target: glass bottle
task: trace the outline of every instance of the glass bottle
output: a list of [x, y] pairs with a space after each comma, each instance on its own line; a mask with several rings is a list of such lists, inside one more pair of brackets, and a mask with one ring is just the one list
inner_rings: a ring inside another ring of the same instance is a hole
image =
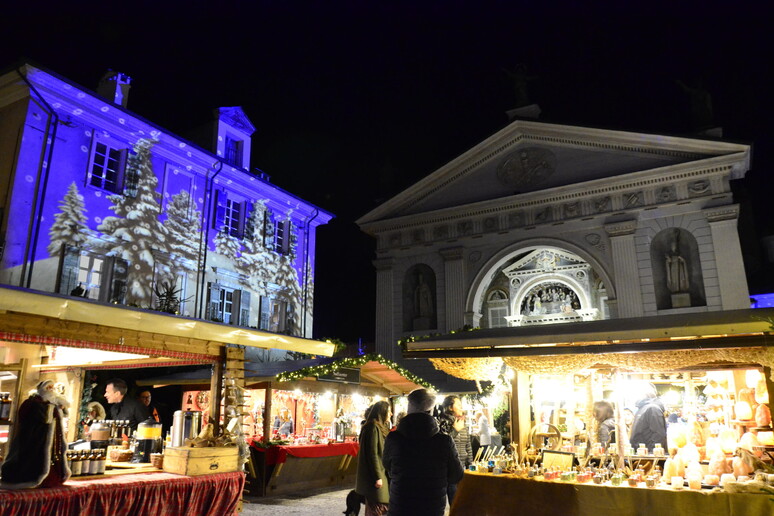
[[87, 451], [82, 452], [81, 456], [82, 468], [82, 475], [89, 475], [90, 473], [91, 462], [89, 453], [88, 449]]
[[82, 462], [80, 457], [80, 453], [73, 451], [71, 454], [71, 472], [72, 476], [80, 476], [82, 472]]

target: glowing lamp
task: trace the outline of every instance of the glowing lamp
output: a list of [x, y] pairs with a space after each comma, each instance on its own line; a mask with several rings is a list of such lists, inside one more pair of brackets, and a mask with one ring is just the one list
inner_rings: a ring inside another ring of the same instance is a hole
[[749, 403], [744, 401], [741, 401], [736, 403], [734, 407], [737, 420], [747, 421], [753, 419], [753, 415], [751, 407]]

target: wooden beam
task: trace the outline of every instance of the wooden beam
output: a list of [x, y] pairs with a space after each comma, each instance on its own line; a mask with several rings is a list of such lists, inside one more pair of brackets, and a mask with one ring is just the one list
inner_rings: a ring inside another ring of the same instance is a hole
[[210, 417], [214, 423], [216, 436], [219, 433], [220, 411], [222, 396], [223, 372], [226, 359], [226, 348], [221, 348], [220, 358], [215, 363], [213, 366], [213, 372], [210, 385]]

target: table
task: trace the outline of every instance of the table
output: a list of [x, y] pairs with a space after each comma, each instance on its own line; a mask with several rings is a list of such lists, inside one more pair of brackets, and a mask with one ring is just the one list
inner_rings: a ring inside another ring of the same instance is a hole
[[138, 515], [149, 516], [185, 516], [230, 515], [235, 514], [244, 487], [245, 477], [243, 472], [223, 473], [191, 477], [167, 473], [129, 474], [82, 480], [70, 480], [60, 487], [40, 489], [14, 490], [0, 490], [0, 513], [4, 516], [36, 516], [45, 515], [68, 516], [95, 515], [128, 516]]
[[355, 478], [357, 461], [352, 460], [359, 452], [359, 444], [352, 442], [312, 445], [276, 445], [262, 448], [254, 440], [251, 444], [251, 452], [255, 473], [255, 477], [249, 479], [249, 494], [254, 495], [293, 493], [302, 492], [317, 488], [342, 485]]
[[667, 488], [617, 487], [532, 480], [502, 475], [492, 475], [467, 472], [458, 486], [450, 516], [457, 516], [473, 514], [484, 516], [512, 515], [516, 513], [534, 516], [552, 516], [556, 515], [577, 516], [636, 516], [655, 515], [748, 516], [771, 516], [774, 512], [774, 495], [713, 492], [708, 490], [694, 491], [675, 491]]

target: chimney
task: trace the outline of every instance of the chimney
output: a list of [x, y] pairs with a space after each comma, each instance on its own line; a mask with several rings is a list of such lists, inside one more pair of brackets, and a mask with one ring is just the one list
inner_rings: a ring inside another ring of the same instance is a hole
[[128, 96], [131, 85], [131, 77], [122, 73], [108, 70], [101, 79], [98, 86], [97, 93], [101, 96], [123, 107], [127, 107]]

